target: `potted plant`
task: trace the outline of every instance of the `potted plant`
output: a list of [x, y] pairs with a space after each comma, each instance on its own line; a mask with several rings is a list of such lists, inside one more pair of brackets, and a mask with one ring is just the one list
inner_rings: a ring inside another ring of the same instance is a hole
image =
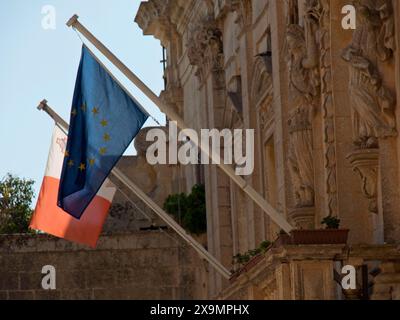
[[255, 249], [249, 250], [243, 254], [239, 253], [233, 257], [232, 263], [233, 267], [232, 271], [233, 275], [230, 280], [236, 279], [241, 273], [249, 270], [259, 262], [263, 259], [263, 254], [267, 252], [271, 247], [272, 243], [269, 241], [264, 241]]
[[333, 230], [338, 230], [340, 226], [340, 222], [341, 220], [334, 216], [328, 215], [330, 216], [325, 217], [321, 222], [322, 225], [326, 225], [326, 229]]
[[321, 224], [326, 226], [325, 229], [309, 230], [294, 230], [291, 232], [293, 244], [346, 244], [348, 236], [349, 230], [347, 229], [340, 229], [340, 219], [334, 216], [329, 215], [322, 220]]
[[301, 229], [292, 231], [290, 236], [283, 232], [279, 236], [276, 242], [275, 241], [275, 246], [287, 245], [312, 244], [346, 244], [348, 236], [349, 230], [347, 229], [340, 229], [340, 219], [334, 216], [329, 215], [322, 220], [321, 224], [325, 225], [325, 229], [309, 230], [303, 230]]

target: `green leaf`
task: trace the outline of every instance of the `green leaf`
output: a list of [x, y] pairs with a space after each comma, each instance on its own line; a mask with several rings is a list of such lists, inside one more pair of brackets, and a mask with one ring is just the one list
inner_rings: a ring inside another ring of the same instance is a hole
[[31, 208], [32, 200], [34, 195], [33, 186], [35, 181], [27, 179], [22, 179], [9, 173], [0, 181], [0, 234], [25, 233], [30, 232], [29, 227], [29, 223], [33, 212]]

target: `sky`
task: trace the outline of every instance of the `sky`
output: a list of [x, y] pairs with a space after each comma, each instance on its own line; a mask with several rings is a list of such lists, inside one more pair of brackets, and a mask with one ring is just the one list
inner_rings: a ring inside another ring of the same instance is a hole
[[[142, 31], [134, 21], [135, 16], [140, 4], [141, 0], [120, 0], [116, 1], [104, 0], [1, 0], [0, 5], [0, 39], [2, 43], [0, 49], [0, 179], [8, 173], [35, 180], [35, 193], [39, 191], [47, 159], [54, 122], [43, 112], [39, 112], [36, 108], [40, 101], [45, 98], [53, 109], [68, 121], [81, 50], [82, 43], [76, 32], [64, 24], [75, 13], [79, 15], [79, 21], [101, 41], [157, 94], [163, 89], [162, 68], [160, 61], [162, 57], [162, 51], [159, 41], [150, 36], [143, 36]], [[103, 57], [84, 40], [112, 72], [146, 109], [161, 123], [165, 123], [165, 117], [146, 97]], [[44, 29], [42, 22], [49, 22], [46, 7], [51, 5], [55, 13], [55, 29]], [[131, 145], [126, 154], [135, 154], [135, 149]], [[147, 121], [146, 126], [155, 124], [151, 119]]]

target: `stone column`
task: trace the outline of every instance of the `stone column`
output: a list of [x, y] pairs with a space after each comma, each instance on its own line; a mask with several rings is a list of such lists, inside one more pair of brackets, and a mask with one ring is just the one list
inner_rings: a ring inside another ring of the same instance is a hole
[[285, 44], [285, 40], [282, 36], [286, 31], [286, 20], [279, 18], [285, 15], [285, 1], [271, 1], [269, 4], [269, 13], [271, 29], [271, 41], [273, 68], [272, 72], [273, 88], [272, 106], [275, 119], [275, 130], [274, 134], [275, 152], [277, 168], [277, 176], [278, 206], [280, 211], [286, 216], [288, 216], [288, 204], [290, 197], [288, 187], [291, 183], [287, 168], [287, 160], [288, 147], [286, 142], [289, 140], [289, 131], [287, 126], [288, 116], [288, 74], [286, 64], [286, 59], [283, 48]]
[[[260, 83], [252, 83], [255, 64], [255, 57], [263, 52], [256, 52], [254, 42], [255, 34], [253, 22], [255, 19], [252, 12], [252, 0], [239, 1], [235, 0], [227, 1], [229, 9], [234, 12], [237, 34], [235, 34], [238, 50], [238, 59], [240, 66], [241, 89], [243, 110], [242, 112], [244, 128], [255, 129], [255, 140], [254, 171], [250, 176], [244, 177], [250, 185], [261, 194], [263, 193], [262, 186], [262, 170], [261, 152], [262, 144], [259, 140], [259, 136], [257, 130], [257, 120], [258, 116], [254, 102], [254, 98], [252, 95], [252, 86], [260, 86]], [[244, 195], [244, 213], [247, 217], [247, 250], [253, 249], [266, 239], [265, 222], [268, 219], [263, 211], [250, 199]], [[262, 25], [264, 29], [259, 31], [264, 33], [267, 28], [267, 14], [262, 15]], [[225, 60], [229, 59], [226, 56]]]
[[[198, 77], [201, 89], [204, 94], [205, 105], [203, 107], [207, 112], [208, 117], [206, 127], [211, 128], [221, 129], [223, 122], [223, 113], [225, 109], [226, 97], [225, 77], [223, 67], [224, 56], [223, 52], [222, 33], [213, 17], [209, 16], [204, 16], [196, 25], [192, 26], [191, 36], [188, 49], [188, 56], [191, 64], [196, 67], [196, 76]], [[231, 265], [233, 253], [232, 246], [232, 232], [230, 200], [230, 184], [229, 179], [215, 164], [205, 167], [206, 181], [207, 215], [208, 243], [210, 252], [229, 269]], [[222, 277], [213, 270], [210, 270], [210, 292], [211, 296], [219, 292], [226, 283], [224, 283]]]

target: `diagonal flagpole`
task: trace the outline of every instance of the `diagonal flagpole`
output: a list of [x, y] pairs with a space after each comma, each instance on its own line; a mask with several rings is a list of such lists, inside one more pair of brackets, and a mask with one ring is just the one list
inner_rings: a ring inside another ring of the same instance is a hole
[[[157, 106], [162, 112], [166, 114], [169, 119], [176, 121], [179, 128], [184, 129], [188, 128], [182, 118], [171, 108], [165, 103], [145, 84], [120, 60], [103, 44], [88, 30], [78, 21], [79, 16], [75, 15], [68, 20], [67, 25], [68, 27], [72, 27], [77, 30], [87, 39], [116, 67]], [[232, 167], [223, 163], [218, 155], [212, 149], [211, 152], [200, 143], [196, 145], [223, 171], [253, 200], [275, 223], [287, 233], [290, 233], [293, 228], [288, 222], [283, 215], [270, 205], [266, 199], [262, 196], [240, 176], [235, 174], [235, 172]], [[193, 132], [189, 131], [186, 134], [192, 142], [196, 142], [197, 140]]]
[[[172, 229], [192, 247], [199, 255], [210, 263], [224, 278], [229, 279], [231, 274], [223, 265], [189, 234], [168, 214], [162, 209], [135, 184], [120, 170], [116, 167], [114, 167], [111, 173], [111, 177], [114, 177], [134, 193], [148, 206]], [[45, 111], [55, 122], [57, 126], [61, 127], [61, 129], [68, 132], [69, 126], [67, 122], [63, 119], [47, 104], [47, 100], [43, 100], [37, 108], [40, 110]]]

